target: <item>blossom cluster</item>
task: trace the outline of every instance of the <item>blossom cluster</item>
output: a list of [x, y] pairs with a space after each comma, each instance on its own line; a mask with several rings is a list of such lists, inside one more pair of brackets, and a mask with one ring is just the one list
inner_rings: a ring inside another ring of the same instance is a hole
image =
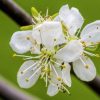
[[45, 16], [42, 16], [33, 6], [32, 9], [32, 13], [33, 17], [32, 20], [33, 21], [33, 25], [25, 26], [21, 28], [23, 30], [15, 32], [12, 36], [10, 42], [10, 44], [11, 48], [18, 54], [14, 54], [14, 56], [22, 57], [25, 61], [21, 66], [17, 74], [17, 79], [18, 83], [21, 88], [29, 88], [35, 84], [39, 78], [43, 79], [45, 82], [46, 87], [48, 87], [47, 92], [48, 96], [53, 96], [57, 94], [59, 91], [64, 92], [70, 93], [68, 89], [71, 87], [71, 79], [70, 72], [72, 68], [74, 72], [79, 79], [83, 81], [90, 81], [94, 79], [96, 75], [96, 70], [94, 65], [92, 61], [89, 57], [92, 56], [99, 57], [99, 54], [96, 54], [92, 51], [95, 51], [100, 41], [100, 20], [98, 20], [89, 24], [85, 26], [81, 32], [81, 28], [84, 22], [84, 19], [80, 13], [78, 9], [73, 7], [70, 9], [68, 5], [63, 5], [60, 9], [58, 13], [53, 15], [52, 16], [48, 15], [48, 9]]

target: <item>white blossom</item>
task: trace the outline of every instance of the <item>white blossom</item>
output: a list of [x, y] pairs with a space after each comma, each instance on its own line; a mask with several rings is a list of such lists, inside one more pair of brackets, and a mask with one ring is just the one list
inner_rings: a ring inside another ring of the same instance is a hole
[[[66, 28], [65, 34], [67, 39], [69, 42], [65, 47], [59, 50], [56, 56], [60, 59], [62, 59], [67, 62], [73, 62], [73, 69], [75, 73], [78, 77], [79, 78], [84, 81], [90, 81], [94, 79], [96, 75], [96, 70], [94, 65], [92, 61], [88, 56], [88, 55], [91, 56], [99, 57], [99, 54], [95, 54], [87, 50], [88, 47], [91, 51], [92, 48], [95, 48], [100, 41], [100, 22], [99, 20], [89, 24], [80, 32], [81, 27], [84, 21], [83, 18], [77, 9], [78, 8], [73, 8], [69, 9], [68, 5], [63, 5], [65, 6], [62, 6], [59, 12], [59, 15], [53, 20], [56, 21], [61, 22]], [[81, 33], [80, 35], [79, 37], [79, 33]]]
[[[58, 91], [67, 92], [69, 93], [67, 87], [71, 87], [70, 67], [70, 65], [64, 61], [62, 60], [60, 60], [55, 56], [61, 48], [61, 46], [65, 45], [67, 40], [65, 40], [60, 22], [56, 22], [52, 21], [53, 22], [47, 21], [44, 22], [38, 25], [28, 34], [29, 31], [22, 31], [14, 33], [11, 39], [10, 44], [13, 50], [18, 53], [25, 53], [31, 51], [31, 56], [20, 55], [15, 54], [14, 56], [23, 57], [25, 61], [20, 68], [17, 75], [17, 80], [20, 87], [25, 88], [29, 88], [34, 85], [37, 81], [39, 77], [43, 79], [48, 87], [48, 89], [47, 94], [51, 96], [57, 95]], [[38, 52], [36, 52], [37, 49]], [[35, 50], [34, 49], [35, 47]]]

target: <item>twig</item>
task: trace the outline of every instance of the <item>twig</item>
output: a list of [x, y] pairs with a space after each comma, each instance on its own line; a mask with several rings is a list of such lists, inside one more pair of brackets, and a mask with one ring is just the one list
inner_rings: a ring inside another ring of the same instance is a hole
[[[25, 25], [32, 24], [31, 19], [31, 17], [26, 13], [24, 12], [26, 11], [24, 11], [18, 6], [15, 5], [17, 4], [10, 0], [0, 0], [0, 4], [2, 4], [0, 6], [1, 10], [5, 12], [7, 15], [8, 13], [8, 17], [9, 15], [13, 20], [17, 22], [17, 24], [21, 25]], [[96, 75], [96, 77], [93, 81], [89, 82], [85, 82], [86, 85], [90, 87], [93, 91], [99, 95], [100, 95], [100, 77], [97, 77]], [[6, 10], [7, 9], [9, 10]], [[18, 13], [15, 13], [16, 12]]]
[[[83, 82], [84, 84], [88, 86], [96, 93], [100, 96], [100, 77], [98, 76], [96, 76], [95, 79], [89, 82], [84, 82], [80, 80], [76, 77], [79, 81]], [[73, 71], [71, 73], [76, 76]]]
[[34, 96], [34, 97], [28, 94], [27, 93], [20, 90], [14, 86], [5, 79], [4, 78], [0, 78], [0, 97], [4, 99], [2, 100], [40, 100], [38, 98]]
[[32, 24], [32, 20], [30, 16], [21, 8], [12, 0], [0, 0], [0, 9], [5, 12], [9, 17], [10, 15], [10, 19], [11, 17], [17, 24], [22, 25], [20, 26]]
[[87, 82], [84, 83], [86, 84], [93, 90], [100, 96], [100, 77], [98, 76], [96, 76], [94, 80], [90, 82], [85, 83]]

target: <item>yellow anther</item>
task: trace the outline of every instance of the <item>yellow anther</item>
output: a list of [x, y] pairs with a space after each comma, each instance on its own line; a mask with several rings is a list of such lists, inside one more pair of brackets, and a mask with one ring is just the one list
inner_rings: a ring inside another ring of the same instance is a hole
[[86, 48], [86, 43], [83, 41], [81, 41], [81, 42], [84, 48], [85, 46]]
[[49, 72], [49, 68], [47, 67], [45, 67], [44, 72], [47, 73]]
[[62, 64], [61, 67], [64, 68], [67, 66], [64, 64]]
[[57, 80], [60, 81], [61, 81], [61, 77], [57, 77]]
[[42, 53], [46, 53], [46, 49], [44, 48], [42, 48], [41, 51]]
[[15, 55], [17, 54], [13, 54], [13, 57], [17, 56]]
[[47, 51], [48, 56], [50, 56], [52, 53], [49, 51]]
[[25, 72], [21, 71], [21, 75], [22, 74]]
[[27, 82], [30, 80], [27, 78], [24, 80]]
[[54, 38], [54, 42], [55, 41], [58, 39]]
[[30, 40], [30, 37], [28, 36], [25, 38], [28, 40]]
[[89, 66], [87, 63], [85, 66], [88, 70]]

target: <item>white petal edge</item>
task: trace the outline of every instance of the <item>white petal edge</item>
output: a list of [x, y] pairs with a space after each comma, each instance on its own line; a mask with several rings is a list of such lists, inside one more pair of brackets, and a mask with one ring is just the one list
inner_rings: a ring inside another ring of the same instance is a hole
[[66, 67], [62, 69], [62, 77], [65, 84], [69, 87], [71, 87], [71, 78], [70, 74], [71, 66], [67, 63], [65, 63]]
[[72, 7], [71, 10], [69, 9], [68, 5], [64, 5], [63, 8], [62, 6], [59, 12], [59, 16], [60, 20], [64, 23], [67, 28], [70, 35], [75, 35], [76, 31], [81, 28], [84, 22], [84, 20], [82, 16], [77, 8]]
[[14, 33], [11, 38], [10, 43], [9, 43], [12, 49], [17, 53], [23, 54], [24, 53], [28, 52], [30, 48], [32, 45], [32, 44], [28, 39], [27, 41], [27, 36], [30, 36], [32, 33], [32, 31], [18, 31]]
[[95, 45], [95, 43], [100, 42], [100, 20], [98, 20], [96, 21], [85, 26], [86, 27], [82, 30], [81, 35], [81, 39], [87, 43], [90, 44], [92, 41]]
[[[33, 86], [37, 81], [39, 77], [41, 72], [40, 71], [36, 72], [38, 73], [33, 76], [35, 77], [33, 77], [28, 81], [25, 80], [28, 79], [31, 75], [32, 77], [32, 74], [37, 70], [32, 71], [33, 68], [37, 66], [31, 67], [29, 66], [32, 66], [35, 62], [31, 60], [28, 61], [24, 62], [20, 68], [17, 75], [17, 81], [20, 87], [23, 88], [29, 88]], [[26, 71], [25, 74], [24, 71], [22, 75], [21, 72], [28, 68], [29, 67], [31, 68], [27, 70], [29, 71]]]
[[47, 94], [50, 96], [55, 96], [59, 91], [57, 85], [52, 84], [51, 82], [48, 87]]
[[64, 47], [57, 52], [55, 56], [57, 59], [60, 59], [66, 62], [72, 62], [79, 58], [82, 53], [83, 53], [83, 49], [82, 45], [79, 40], [73, 40], [71, 41]]
[[[64, 36], [62, 32], [62, 27], [60, 23], [60, 22], [51, 21], [53, 22], [48, 21], [45, 21], [45, 22], [41, 24], [35, 28], [34, 27], [32, 35], [35, 40], [39, 43], [40, 43], [44, 44], [47, 49], [53, 49], [54, 45], [60, 44], [65, 42], [65, 40]], [[54, 44], [54, 40], [56, 39], [56, 41]]]
[[87, 69], [85, 65], [84, 67], [84, 65], [80, 59], [77, 60], [73, 62], [73, 69], [75, 73], [80, 80], [87, 81], [87, 82], [93, 80], [95, 78], [96, 74], [96, 70], [94, 65], [91, 59], [87, 57], [83, 56], [82, 57], [83, 61], [90, 66], [88, 68]]

